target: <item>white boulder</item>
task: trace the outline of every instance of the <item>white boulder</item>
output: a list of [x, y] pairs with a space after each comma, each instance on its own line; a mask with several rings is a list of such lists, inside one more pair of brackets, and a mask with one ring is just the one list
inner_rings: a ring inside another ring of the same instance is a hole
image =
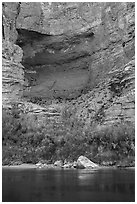
[[80, 156], [77, 161], [77, 168], [95, 168], [100, 167], [98, 165], [91, 161], [86, 157], [84, 156]]

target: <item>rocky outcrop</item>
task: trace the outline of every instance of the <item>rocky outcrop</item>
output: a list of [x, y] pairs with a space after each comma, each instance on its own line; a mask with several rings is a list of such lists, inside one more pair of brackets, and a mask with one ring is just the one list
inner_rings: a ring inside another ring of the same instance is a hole
[[60, 169], [60, 168], [65, 169], [95, 169], [99, 168], [99, 165], [98, 165], [91, 161], [86, 157], [82, 156], [80, 156], [77, 161], [71, 162], [72, 163], [68, 162], [67, 162], [63, 164], [63, 161], [59, 160], [54, 162], [54, 164], [47, 164], [46, 162], [42, 163], [43, 162], [38, 162], [36, 165], [37, 168], [42, 169], [40, 168], [45, 169], [55, 169], [53, 168], [57, 169], [55, 168]]
[[54, 166], [61, 167], [63, 166], [63, 162], [60, 160], [59, 160], [55, 162], [54, 165]]
[[3, 84], [2, 91], [2, 98], [3, 106], [4, 108], [11, 107], [11, 105], [20, 102], [21, 98], [22, 97], [25, 83], [24, 82], [24, 68], [22, 64], [21, 63], [23, 55], [23, 52], [21, 48], [17, 45], [15, 45], [15, 41], [17, 40], [16, 19], [18, 15], [19, 11], [19, 3], [15, 2], [16, 3], [8, 3], [4, 2], [2, 5], [2, 23], [3, 29], [2, 50], [2, 86]]
[[3, 39], [4, 39], [9, 42], [15, 43], [15, 42], [17, 39], [18, 34], [16, 28], [16, 20], [20, 11], [20, 3], [18, 2], [3, 2], [2, 5], [2, 19]]
[[[63, 100], [72, 101], [71, 105], [75, 106], [77, 110], [77, 116], [83, 120], [88, 125], [108, 125], [116, 122], [127, 121], [134, 122], [134, 64], [135, 14], [135, 2], [104, 2], [100, 3], [92, 2], [52, 2], [23, 2], [19, 3], [3, 3], [3, 43], [4, 52], [3, 69], [4, 73], [3, 78], [3, 103], [17, 99], [23, 97], [28, 100], [33, 101], [33, 103], [29, 103], [29, 107], [33, 105], [32, 112], [43, 113], [45, 107], [41, 108], [40, 106], [34, 107], [33, 104], [43, 100], [46, 102], [49, 100], [58, 99], [59, 103]], [[12, 50], [6, 52], [7, 47]], [[12, 69], [12, 75], [8, 76]], [[7, 41], [11, 46], [6, 45]], [[8, 55], [10, 52], [10, 59]]]
[[81, 168], [79, 169], [83, 168], [87, 168], [85, 169], [90, 168], [97, 168], [98, 166], [98, 165], [89, 160], [87, 157], [81, 156], [80, 156], [77, 161], [77, 168]]
[[16, 27], [18, 31], [18, 35], [17, 44], [22, 47], [24, 52], [23, 63], [26, 68], [26, 76], [30, 83], [30, 89], [24, 93], [26, 96], [46, 98], [64, 98], [73, 99], [80, 95], [87, 90], [89, 90], [96, 86], [106, 75], [110, 70], [119, 68], [130, 61], [134, 53], [134, 3], [73, 3], [69, 2], [65, 3], [32, 3], [29, 2], [20, 4], [20, 11], [16, 23]]
[[90, 92], [86, 94], [83, 94], [79, 99], [78, 98], [74, 104], [74, 100], [73, 102], [73, 106], [78, 107], [78, 109], [77, 116], [86, 123], [87, 128], [91, 126], [96, 126], [111, 125], [118, 122], [120, 123], [123, 122], [130, 122], [134, 123], [135, 119], [135, 75], [134, 77], [135, 69], [135, 61], [133, 56], [133, 59], [128, 63], [122, 67], [116, 70], [112, 70], [106, 75], [106, 79], [99, 84]]
[[3, 46], [2, 55], [3, 55], [2, 62], [2, 95], [3, 107], [10, 107], [12, 104], [17, 103], [20, 101], [23, 94], [24, 84], [24, 68], [20, 62], [21, 62], [23, 54], [22, 49], [18, 46], [10, 42], [6, 41], [3, 42]]

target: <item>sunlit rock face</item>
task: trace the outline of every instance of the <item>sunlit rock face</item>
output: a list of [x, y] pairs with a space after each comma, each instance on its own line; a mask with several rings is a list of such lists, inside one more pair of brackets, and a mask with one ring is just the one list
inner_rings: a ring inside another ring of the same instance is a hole
[[24, 84], [24, 68], [22, 64], [20, 62], [22, 59], [23, 53], [22, 49], [18, 46], [12, 43], [7, 41], [3, 41], [2, 58], [2, 95], [3, 107], [10, 107], [12, 103], [18, 103], [20, 100], [23, 94]]
[[78, 3], [69, 2], [65, 3], [63, 2], [59, 3], [55, 2], [51, 3], [47, 2], [43, 3], [29, 3], [31, 2], [24, 3], [22, 2], [20, 6], [20, 11], [16, 21], [16, 26], [18, 33], [18, 38], [16, 42], [23, 50], [24, 54], [22, 63], [26, 68], [26, 77], [28, 80], [30, 88], [24, 92], [25, 96], [48, 98], [75, 98], [82, 94], [85, 90], [89, 90], [96, 86], [106, 75], [113, 67], [118, 68], [127, 63], [134, 55], [134, 3], [86, 3], [82, 2]]
[[[17, 20], [18, 37], [17, 44], [22, 47], [24, 52], [23, 65], [29, 70], [35, 71], [37, 73], [25, 73], [30, 83], [31, 87], [28, 92], [23, 93], [32, 97], [59, 98], [67, 98], [72, 99], [82, 94], [84, 90], [88, 87], [90, 80], [90, 71], [89, 66], [92, 60], [91, 55], [94, 50], [93, 45], [94, 37], [94, 27], [100, 24], [100, 18], [101, 14], [100, 9], [100, 5], [96, 3], [95, 4], [77, 3], [60, 3], [21, 3], [20, 13]], [[29, 9], [29, 15], [27, 14]], [[96, 20], [94, 17], [96, 14]]]
[[135, 121], [135, 61], [134, 57], [133, 57], [130, 62], [129, 62], [125, 65], [120, 67], [120, 68], [113, 70], [112, 70], [106, 75], [106, 79], [102, 80], [94, 89], [86, 94], [83, 95], [76, 100], [75, 103], [73, 101], [73, 107], [78, 107], [77, 116], [87, 124], [87, 128], [94, 125], [98, 127], [106, 126], [111, 125], [117, 123], [130, 122], [134, 123]]
[[101, 18], [101, 12], [102, 8], [107, 4], [105, 3], [101, 3], [72, 2], [44, 2], [38, 3], [22, 2], [20, 8], [20, 12], [17, 21], [17, 28], [20, 28], [38, 32], [41, 33], [51, 35], [60, 35], [69, 34], [71, 35], [85, 31], [89, 28], [98, 26], [101, 22], [100, 20]]
[[2, 103], [4, 108], [12, 107], [11, 106], [12, 104], [19, 103], [23, 94], [24, 84], [24, 68], [22, 64], [21, 63], [23, 55], [23, 52], [20, 46], [14, 44], [17, 39], [16, 23], [16, 19], [18, 15], [18, 13], [19, 3], [15, 2], [16, 3], [8, 3], [4, 2], [2, 6], [2, 23], [3, 33], [2, 31], [3, 36], [2, 43]]
[[[27, 69], [26, 78], [28, 78], [31, 88], [30, 86], [29, 92], [24, 92], [25, 96], [48, 98], [68, 98], [70, 99], [75, 98], [80, 95], [87, 86], [88, 86], [90, 78], [90, 73], [89, 66], [91, 59], [92, 49], [94, 37], [94, 33], [91, 28], [91, 27], [84, 17], [85, 10], [89, 9], [88, 4], [86, 5], [84, 11], [83, 8], [84, 4], [78, 3], [32, 3], [22, 3], [20, 13], [17, 20], [17, 26], [19, 35], [18, 37], [17, 44], [22, 47], [23, 51], [24, 51], [23, 64]], [[31, 70], [37, 73], [30, 73], [30, 69]], [[30, 7], [29, 16], [27, 11]]]
[[77, 110], [77, 116], [83, 119], [88, 124], [92, 122], [99, 124], [106, 124], [124, 120], [130, 121], [134, 121], [134, 68], [135, 22], [135, 3], [125, 2], [104, 2], [100, 3], [92, 2], [32, 2], [23, 2], [19, 3], [6, 3], [3, 12], [4, 16], [3, 21], [5, 40], [14, 43], [23, 50], [23, 56], [21, 62], [24, 67], [23, 75], [27, 89], [24, 85], [24, 91], [19, 95], [31, 99], [36, 98], [35, 102], [39, 99], [70, 99], [76, 99], [71, 103], [76, 104]]
[[16, 20], [18, 16], [20, 8], [20, 3], [18, 2], [3, 2], [2, 5], [2, 27], [3, 31], [2, 29], [3, 38], [7, 41], [14, 43], [17, 39], [17, 34], [18, 36], [16, 29]]

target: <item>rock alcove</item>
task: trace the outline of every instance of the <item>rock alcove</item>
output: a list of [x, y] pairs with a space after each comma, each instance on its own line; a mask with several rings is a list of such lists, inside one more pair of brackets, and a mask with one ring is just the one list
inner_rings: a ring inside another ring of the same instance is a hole
[[[8, 106], [12, 103], [18, 102], [25, 104], [29, 101], [32, 107], [37, 106], [35, 103], [40, 101], [39, 105], [43, 104], [45, 108], [48, 103], [58, 103], [58, 106], [63, 105], [60, 101], [64, 100], [71, 101], [72, 106], [77, 108], [77, 117], [83, 119], [89, 126], [91, 121], [105, 125], [111, 124], [117, 121], [134, 121], [134, 72], [135, 66], [134, 62], [135, 46], [135, 6], [134, 2], [130, 3], [112, 2], [55, 2], [51, 3], [47, 2], [36, 2], [6, 3], [3, 3], [3, 102], [4, 106]], [[24, 74], [25, 78], [26, 83], [24, 83]], [[37, 109], [41, 109], [40, 105]], [[52, 99], [59, 99], [55, 101]]]
[[81, 93], [87, 89], [90, 78], [89, 62], [91, 61], [92, 48], [92, 44], [94, 39], [94, 34], [90, 29], [83, 33], [72, 35], [66, 34], [56, 35], [52, 35], [42, 34], [38, 32], [22, 29], [18, 29], [18, 38], [16, 44], [20, 46], [23, 50], [24, 55], [23, 56], [22, 63], [25, 68], [25, 77], [28, 83], [29, 88], [24, 91], [24, 96], [31, 98], [39, 98], [48, 99], [46, 98], [54, 99], [72, 99], [78, 97]]

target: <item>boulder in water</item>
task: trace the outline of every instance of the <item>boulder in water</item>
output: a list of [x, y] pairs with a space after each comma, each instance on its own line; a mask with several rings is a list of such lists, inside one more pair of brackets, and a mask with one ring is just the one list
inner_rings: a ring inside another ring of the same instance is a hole
[[54, 165], [54, 166], [61, 167], [63, 166], [63, 162], [60, 160], [59, 160], [55, 162]]
[[91, 161], [86, 157], [84, 156], [80, 156], [77, 161], [77, 168], [81, 169], [80, 168], [82, 169], [83, 168], [97, 168], [98, 166], [98, 165]]

